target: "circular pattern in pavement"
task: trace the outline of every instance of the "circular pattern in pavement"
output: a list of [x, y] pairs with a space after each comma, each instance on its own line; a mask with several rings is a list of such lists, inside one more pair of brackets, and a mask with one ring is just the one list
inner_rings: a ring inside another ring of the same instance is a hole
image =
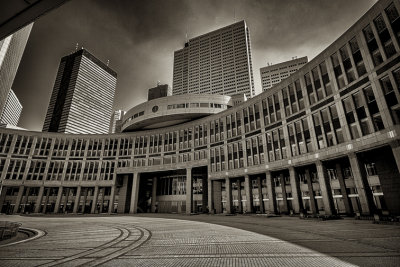
[[272, 266], [353, 266], [348, 263], [315, 251], [281, 240], [252, 232], [224, 226], [198, 222], [169, 219], [122, 216], [98, 217], [28, 217], [12, 216], [12, 220], [21, 222], [24, 227], [36, 228], [46, 231], [47, 235], [32, 241], [2, 248], [0, 252], [0, 266], [95, 266], [99, 265], [112, 266]]

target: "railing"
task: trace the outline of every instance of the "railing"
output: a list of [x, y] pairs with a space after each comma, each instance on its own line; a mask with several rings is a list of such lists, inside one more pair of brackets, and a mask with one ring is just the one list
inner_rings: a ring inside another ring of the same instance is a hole
[[0, 241], [2, 240], [16, 236], [20, 226], [22, 225], [19, 223], [5, 221], [1, 221], [3, 222], [0, 222]]

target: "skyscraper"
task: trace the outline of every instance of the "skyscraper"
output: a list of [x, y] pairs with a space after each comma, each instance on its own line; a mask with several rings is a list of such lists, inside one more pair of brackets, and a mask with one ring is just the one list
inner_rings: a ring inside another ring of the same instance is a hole
[[249, 30], [244, 20], [206, 34], [190, 39], [182, 49], [175, 51], [174, 56], [173, 81], [173, 95], [186, 94], [210, 94], [233, 95], [240, 93], [245, 93], [248, 98], [253, 97], [255, 93], [253, 77], [252, 66]]
[[51, 132], [78, 133], [92, 134], [97, 133], [108, 133], [110, 118], [112, 110], [117, 78], [117, 73], [91, 54], [86, 49], [82, 49], [72, 54], [64, 57], [61, 60], [46, 116], [43, 128], [43, 131]]
[[16, 74], [28, 39], [30, 32], [32, 28], [33, 24], [29, 24], [29, 25], [21, 29], [15, 33], [9, 36], [4, 39], [0, 40], [0, 116], [3, 111]]
[[120, 127], [117, 127], [120, 125], [117, 125], [118, 121], [122, 119], [123, 115], [125, 115], [126, 111], [120, 110], [115, 110], [112, 115], [110, 124], [109, 133], [113, 133], [120, 132]]
[[8, 94], [5, 106], [2, 113], [0, 115], [0, 124], [8, 124], [12, 125], [17, 126], [22, 110], [22, 106], [19, 100], [12, 89], [11, 89]]
[[148, 101], [162, 97], [170, 96], [172, 93], [172, 89], [167, 85], [169, 84], [162, 84], [158, 83], [157, 86], [158, 87], [150, 88], [148, 91]]
[[309, 61], [306, 55], [305, 57], [298, 58], [287, 61], [280, 63], [267, 66], [260, 69], [260, 73], [262, 86], [262, 91], [265, 91], [270, 88], [274, 85], [280, 83], [284, 79], [288, 77], [299, 69]]

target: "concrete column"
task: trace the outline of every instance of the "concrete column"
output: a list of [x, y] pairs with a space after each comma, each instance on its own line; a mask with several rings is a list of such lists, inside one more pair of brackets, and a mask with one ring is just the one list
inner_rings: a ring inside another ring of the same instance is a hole
[[20, 185], [22, 186], [19, 186], [18, 196], [17, 194], [17, 196], [15, 205], [13, 213], [17, 213], [23, 196], [24, 186]]
[[201, 179], [202, 183], [202, 213], [208, 213], [209, 209], [208, 200], [208, 185], [207, 176], [203, 176]]
[[276, 197], [274, 187], [272, 182], [271, 173], [272, 172], [268, 171], [266, 173], [266, 182], [268, 195], [269, 201], [269, 211], [276, 215], [277, 212], [276, 201]]
[[341, 192], [342, 197], [346, 212], [346, 214], [351, 215], [353, 214], [353, 209], [350, 201], [349, 200], [343, 175], [341, 167], [342, 166], [338, 163], [337, 162], [335, 166], [337, 174]]
[[[314, 130], [310, 130], [312, 129], [316, 128], [315, 127], [313, 119], [311, 115], [309, 115], [308, 117], [307, 115], [307, 120], [309, 127], [310, 131], [310, 138], [312, 146], [313, 151], [318, 151], [318, 142], [317, 137]], [[304, 97], [305, 100], [309, 103], [308, 97]], [[305, 96], [307, 95], [307, 91], [304, 95]], [[336, 81], [336, 79], [332, 80], [330, 81]], [[300, 79], [300, 81], [303, 81], [303, 79]], [[330, 60], [326, 61], [329, 62], [329, 61]], [[304, 88], [306, 88], [305, 86]], [[309, 152], [311, 152], [310, 150]], [[307, 104], [306, 105], [307, 107]]]
[[250, 179], [249, 175], [245, 175], [245, 183], [246, 201], [246, 211], [250, 213], [254, 212], [253, 211], [253, 202], [252, 187], [250, 183]]
[[128, 187], [131, 186], [132, 186], [132, 184], [129, 175], [123, 175], [122, 180], [123, 178], [123, 184], [119, 191], [118, 205], [117, 209], [117, 213], [125, 213], [127, 203], [128, 204], [130, 204], [130, 197], [132, 193], [132, 188]]
[[232, 185], [230, 180], [228, 176], [225, 180], [226, 199], [226, 213], [231, 214], [232, 212]]
[[238, 212], [240, 213], [243, 213], [242, 196], [241, 193], [241, 183], [240, 179], [237, 179], [236, 182], [237, 186], [238, 202], [238, 210], [239, 208]]
[[212, 181], [213, 187], [213, 196], [212, 196], [214, 208], [216, 213], [221, 213], [223, 212], [222, 203], [222, 181]]
[[99, 193], [101, 193], [101, 198], [99, 200], [100, 204], [100, 208], [99, 213], [102, 213], [103, 212], [104, 200], [105, 188], [103, 187], [99, 189]]
[[[3, 187], [0, 186], [1, 189], [0, 194], [0, 214], [2, 209], [2, 208], [4, 204], [5, 199], [6, 197], [7, 187], [3, 186]], [[0, 173], [0, 178], [1, 176], [1, 171]]]
[[193, 185], [192, 174], [192, 170], [191, 168], [187, 168], [186, 171], [186, 214], [190, 214], [192, 213], [193, 201]]
[[[243, 151], [243, 162], [244, 168], [247, 168], [247, 162], [248, 158], [247, 157], [246, 140], [245, 138], [242, 138], [242, 142], [241, 140]], [[243, 110], [240, 110], [239, 113], [240, 113], [241, 127], [241, 136], [244, 137], [246, 133], [246, 127], [244, 121], [244, 117]], [[239, 159], [239, 166], [240, 164], [240, 157]]]
[[279, 177], [281, 184], [282, 191], [283, 205], [283, 209], [282, 207], [281, 213], [287, 213], [289, 212], [287, 198], [286, 186], [285, 182], [285, 178], [283, 173], [281, 173]]
[[[226, 144], [223, 146], [225, 158], [225, 167], [224, 165], [225, 170], [228, 170], [229, 168], [228, 149], [228, 146]], [[224, 117], [222, 118], [223, 124], [223, 129], [224, 131], [223, 140], [227, 140], [228, 138], [227, 125], [227, 121], [226, 117]], [[222, 162], [221, 164], [221, 169], [222, 167]]]
[[[112, 185], [111, 187], [111, 191], [110, 195], [109, 202], [108, 212], [109, 214], [114, 212], [114, 208], [115, 194], [115, 185]], [[103, 198], [104, 200], [104, 195]]]
[[83, 197], [82, 203], [83, 201], [82, 212], [84, 215], [85, 211], [85, 210], [87, 198], [89, 192], [89, 188], [85, 188], [84, 190]]
[[323, 161], [317, 161], [316, 164], [318, 178], [322, 197], [324, 205], [325, 214], [327, 215], [331, 215], [336, 213], [334, 206], [332, 192], [328, 176], [325, 167], [322, 162]]
[[99, 191], [99, 186], [97, 185], [96, 184], [93, 196], [92, 204], [91, 208], [91, 212], [90, 213], [94, 214], [96, 212], [97, 204], [98, 197]]
[[130, 210], [129, 213], [134, 214], [138, 213], [137, 212], [138, 196], [139, 192], [140, 178], [140, 174], [136, 172], [135, 172], [133, 176], [133, 182], [131, 196]]
[[41, 186], [39, 190], [39, 193], [36, 201], [36, 205], [35, 208], [34, 213], [39, 213], [40, 211], [42, 200], [44, 192], [44, 186]]
[[155, 213], [156, 211], [157, 195], [157, 179], [158, 181], [157, 177], [154, 177], [153, 180], [152, 189], [152, 193], [151, 208], [151, 212]]
[[214, 185], [212, 180], [208, 179], [208, 201], [209, 213], [214, 213], [214, 197], [213, 195]]
[[78, 185], [77, 190], [74, 202], [73, 213], [77, 213], [80, 205], [80, 200], [81, 190], [81, 186], [79, 186]]
[[293, 199], [292, 202], [294, 213], [300, 213], [301, 210], [303, 210], [303, 207], [301, 198], [300, 187], [298, 179], [296, 179], [296, 171], [294, 167], [290, 167], [289, 170], [290, 179], [292, 194]]
[[351, 152], [348, 156], [354, 180], [355, 185], [357, 189], [358, 194], [361, 208], [361, 213], [364, 215], [372, 215], [375, 210], [375, 205], [373, 201], [372, 191], [370, 190], [365, 171], [364, 166], [361, 165], [356, 154]]
[[51, 190], [50, 186], [48, 189], [47, 187], [47, 191], [46, 193], [44, 206], [42, 212], [44, 215], [46, 212], [48, 203]]
[[263, 198], [262, 190], [262, 186], [261, 177], [260, 178], [258, 175], [257, 180], [258, 195], [260, 207], [260, 211], [261, 213], [265, 213]]
[[60, 206], [62, 197], [63, 189], [63, 188], [61, 185], [58, 189], [57, 197], [55, 206], [54, 211], [54, 213], [58, 213], [59, 211]]
[[315, 216], [318, 212], [317, 205], [316, 203], [314, 191], [313, 189], [311, 176], [309, 170], [310, 169], [305, 169], [305, 176], [307, 180], [307, 183], [309, 192], [310, 202], [311, 211]]
[[[351, 140], [351, 135], [350, 126], [346, 123], [342, 124], [341, 125], [342, 129], [344, 138], [346, 140]], [[336, 105], [337, 109], [337, 111], [339, 118], [345, 118], [345, 112], [343, 104], [340, 100]], [[334, 79], [330, 81], [332, 82], [330, 83], [335, 82], [336, 84], [336, 78], [332, 78]], [[333, 67], [332, 69], [332, 73], [334, 73], [333, 71]], [[337, 86], [336, 88], [338, 88]]]
[[65, 196], [63, 209], [63, 213], [65, 213], [68, 201], [70, 190], [70, 188], [66, 188], [66, 192]]
[[29, 197], [29, 196], [31, 189], [32, 188], [28, 187], [27, 186], [26, 191], [24, 203], [25, 204], [23, 209], [22, 212], [25, 213], [25, 210], [28, 203]]

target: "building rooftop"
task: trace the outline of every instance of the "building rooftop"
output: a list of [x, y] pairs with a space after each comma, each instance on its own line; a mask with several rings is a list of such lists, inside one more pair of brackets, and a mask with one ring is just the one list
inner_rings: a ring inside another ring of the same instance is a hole
[[81, 49], [69, 55], [63, 57], [61, 60], [62, 61], [69, 57], [83, 55], [88, 58], [99, 66], [110, 74], [114, 77], [117, 78], [117, 73], [106, 64], [97, 58], [86, 49], [85, 48], [81, 48]]

